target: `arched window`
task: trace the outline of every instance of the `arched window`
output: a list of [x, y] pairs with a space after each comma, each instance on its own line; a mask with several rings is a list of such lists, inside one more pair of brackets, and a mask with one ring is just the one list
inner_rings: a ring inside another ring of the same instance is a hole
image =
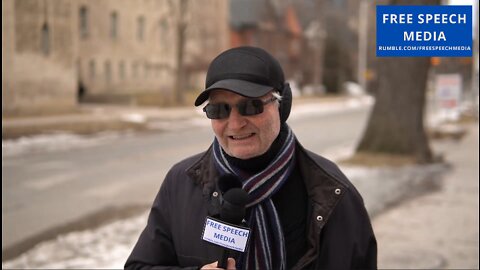
[[95, 79], [95, 73], [96, 75], [95, 66], [95, 62], [92, 58], [92, 60], [90, 60], [89, 65], [89, 71], [90, 79]]
[[144, 64], [144, 77], [147, 78], [148, 78], [150, 74], [149, 75], [150, 71], [150, 67], [148, 63], [146, 61]]
[[145, 17], [143, 16], [139, 16], [137, 19], [137, 38], [139, 41], [143, 41], [144, 40], [145, 26]]
[[137, 78], [138, 77], [139, 67], [139, 63], [136, 61], [135, 60], [132, 64], [132, 74], [134, 78]]
[[111, 64], [109, 60], [108, 59], [105, 63], [105, 78], [107, 83], [110, 83], [112, 80], [112, 75]]
[[160, 41], [164, 42], [167, 34], [168, 28], [168, 23], [166, 19], [164, 18], [159, 20], [159, 31]]
[[47, 23], [44, 23], [42, 27], [41, 34], [41, 49], [43, 54], [47, 56], [50, 54], [50, 34], [49, 27]]
[[88, 11], [87, 7], [83, 6], [82, 6], [79, 11], [79, 26], [80, 38], [85, 39], [88, 35]]
[[125, 64], [123, 60], [119, 62], [119, 75], [120, 79], [124, 80], [125, 79], [126, 71]]
[[111, 13], [110, 18], [110, 36], [112, 39], [116, 39], [118, 36], [118, 15], [116, 11], [115, 11]]

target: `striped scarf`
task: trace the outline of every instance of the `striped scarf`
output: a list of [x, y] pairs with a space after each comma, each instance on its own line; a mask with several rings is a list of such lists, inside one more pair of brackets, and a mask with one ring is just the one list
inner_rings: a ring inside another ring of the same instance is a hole
[[280, 269], [282, 270], [286, 268], [286, 258], [285, 243], [282, 229], [278, 214], [271, 198], [285, 182], [289, 176], [294, 166], [295, 137], [288, 126], [288, 134], [279, 152], [267, 167], [254, 175], [249, 175], [245, 172], [233, 166], [228, 161], [216, 138], [213, 145], [215, 164], [221, 175], [229, 173], [234, 174], [242, 180], [243, 188], [248, 194], [247, 211], [248, 209], [247, 223], [251, 230], [251, 236], [245, 253], [243, 253], [237, 262], [237, 269]]

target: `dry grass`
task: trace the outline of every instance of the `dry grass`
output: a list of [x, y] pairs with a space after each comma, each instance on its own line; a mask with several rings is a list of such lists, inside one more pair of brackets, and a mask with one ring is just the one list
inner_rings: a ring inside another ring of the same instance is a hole
[[144, 123], [135, 123], [118, 120], [117, 119], [108, 121], [97, 121], [93, 118], [91, 121], [73, 122], [70, 123], [64, 122], [53, 123], [37, 125], [36, 124], [21, 126], [2, 126], [2, 139], [13, 139], [25, 136], [29, 136], [41, 134], [51, 134], [59, 132], [71, 132], [71, 133], [87, 135], [105, 131], [146, 130], [146, 127]]
[[416, 158], [412, 156], [402, 155], [385, 154], [373, 153], [359, 152], [361, 153], [356, 153], [352, 156], [350, 158], [339, 161], [339, 163], [347, 165], [352, 165], [372, 167], [394, 167], [418, 164]]
[[135, 100], [135, 105], [142, 106], [147, 106], [170, 107], [194, 107], [194, 102], [196, 98], [200, 92], [196, 91], [188, 91], [184, 93], [184, 103], [182, 104], [177, 103], [173, 94], [146, 93], [142, 94], [138, 94], [133, 97]]

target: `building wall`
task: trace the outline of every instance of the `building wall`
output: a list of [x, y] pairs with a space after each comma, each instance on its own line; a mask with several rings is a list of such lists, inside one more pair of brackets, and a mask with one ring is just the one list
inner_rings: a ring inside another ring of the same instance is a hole
[[189, 8], [186, 49], [186, 65], [189, 76], [189, 89], [200, 90], [204, 88], [206, 72], [211, 61], [220, 53], [230, 47], [229, 38], [229, 1], [223, 0], [190, 0], [188, 10]]
[[[175, 77], [177, 67], [176, 56], [178, 45], [176, 31], [178, 16], [178, 1], [158, 0], [74, 0], [70, 1], [56, 0], [3, 0], [2, 8], [2, 115], [11, 115], [72, 110], [80, 101], [99, 101], [119, 103], [131, 102], [133, 98], [146, 94], [155, 96], [155, 104], [163, 104], [165, 100], [173, 96]], [[212, 58], [228, 47], [228, 1], [220, 0], [207, 0], [201, 1], [189, 0], [188, 5], [188, 13], [185, 17], [188, 23], [185, 53], [185, 64], [189, 77], [189, 88], [199, 89], [203, 86], [206, 69]], [[115, 35], [112, 31], [112, 14], [116, 14]]]
[[[79, 72], [79, 80], [82, 84], [86, 95], [117, 95], [160, 91], [165, 92], [172, 91], [175, 65], [174, 59], [175, 43], [173, 28], [174, 22], [169, 6], [165, 1], [97, 0], [79, 0], [77, 8], [76, 32], [79, 45], [79, 51], [77, 65]], [[116, 35], [112, 35], [112, 15], [116, 13]], [[83, 14], [81, 10], [86, 10]], [[83, 19], [87, 23], [82, 23]]]
[[14, 17], [13, 10], [13, 0], [9, 1], [2, 1], [2, 116], [4, 115], [4, 111], [9, 110], [13, 110], [8, 106], [12, 106], [14, 101], [12, 84], [13, 64], [13, 51], [14, 37], [13, 24]]
[[33, 114], [71, 110], [76, 103], [75, 94], [76, 78], [72, 60], [75, 53], [75, 48], [72, 35], [72, 5], [71, 1], [49, 0], [44, 1], [28, 0], [18, 1], [6, 0], [2, 2], [2, 53], [3, 57], [2, 64], [2, 115]]
[[[164, 98], [173, 98], [173, 93], [177, 66], [176, 55], [178, 49], [177, 36], [178, 5], [180, 1], [147, 0], [78, 0], [77, 16], [79, 47], [79, 58], [78, 63], [80, 80], [85, 90], [87, 96], [125, 96], [146, 93], [159, 94]], [[228, 46], [228, 1], [220, 0], [209, 0], [199, 1], [189, 0], [187, 4], [187, 24], [185, 50], [185, 65], [189, 80], [188, 87], [193, 89], [200, 88], [203, 83], [205, 72], [211, 59]], [[114, 11], [117, 15], [118, 24], [116, 37], [112, 37], [111, 31], [111, 15]], [[82, 30], [81, 8], [87, 9], [87, 30]]]

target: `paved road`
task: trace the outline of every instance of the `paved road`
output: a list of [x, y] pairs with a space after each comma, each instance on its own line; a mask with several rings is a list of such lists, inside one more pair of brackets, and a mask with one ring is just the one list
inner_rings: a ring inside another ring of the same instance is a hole
[[[2, 152], [2, 218], [3, 222], [2, 237], [2, 257], [10, 257], [38, 242], [54, 236], [60, 232], [91, 225], [113, 215], [120, 215], [128, 209], [135, 212], [148, 207], [157, 191], [167, 171], [176, 161], [207, 148], [213, 136], [208, 125], [208, 119], [201, 123], [173, 123], [171, 127], [172, 132], [149, 132], [103, 139], [99, 137], [82, 146], [50, 151], [37, 151], [4, 157]], [[368, 114], [368, 107], [363, 107], [327, 112], [315, 109], [318, 105], [308, 104], [294, 111], [289, 121], [297, 136], [306, 147], [327, 156], [342, 149], [351, 148], [361, 136]]]

